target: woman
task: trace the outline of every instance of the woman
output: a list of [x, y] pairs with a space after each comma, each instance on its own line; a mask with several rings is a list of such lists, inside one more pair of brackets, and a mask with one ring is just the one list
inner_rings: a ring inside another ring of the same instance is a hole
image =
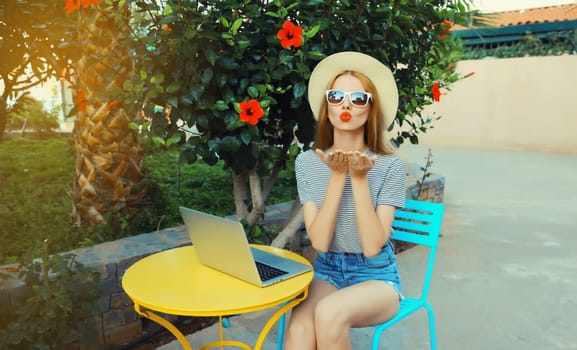
[[309, 297], [293, 310], [287, 332], [285, 348], [298, 350], [313, 349], [351, 349], [349, 331], [351, 327], [364, 327], [386, 321], [397, 313], [401, 297], [399, 277], [393, 248], [389, 240], [395, 208], [404, 206], [405, 192], [406, 164], [387, 147], [386, 129], [394, 119], [398, 103], [398, 94], [395, 81], [389, 69], [372, 57], [356, 52], [342, 52], [327, 57], [317, 65], [310, 78], [308, 97], [314, 115], [318, 122], [315, 149], [304, 152], [297, 157], [295, 168], [299, 195], [303, 208], [306, 229], [313, 247], [318, 252], [314, 264], [315, 276], [309, 288]]

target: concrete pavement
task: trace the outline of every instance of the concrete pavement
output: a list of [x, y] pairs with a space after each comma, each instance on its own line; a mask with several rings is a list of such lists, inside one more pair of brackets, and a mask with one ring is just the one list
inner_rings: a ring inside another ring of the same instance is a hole
[[[577, 349], [577, 156], [553, 154], [446, 148], [432, 148], [434, 162], [431, 171], [446, 176], [445, 196], [446, 212], [429, 299], [436, 313], [438, 348], [444, 350], [509, 349], [562, 350]], [[429, 349], [426, 313], [422, 311], [385, 332], [381, 338], [381, 349]], [[427, 257], [425, 248], [416, 247], [398, 255], [404, 294], [411, 295], [418, 293]], [[231, 318], [232, 328], [225, 330], [225, 337], [254, 343], [267, 315], [260, 313]], [[213, 326], [187, 337], [195, 349], [218, 338], [217, 327]], [[369, 349], [371, 328], [352, 330], [353, 349]], [[403, 146], [402, 150], [409, 161], [422, 165], [428, 148], [423, 146]], [[269, 336], [264, 349], [276, 349], [275, 329]], [[165, 350], [182, 349], [177, 341], [158, 348]]]

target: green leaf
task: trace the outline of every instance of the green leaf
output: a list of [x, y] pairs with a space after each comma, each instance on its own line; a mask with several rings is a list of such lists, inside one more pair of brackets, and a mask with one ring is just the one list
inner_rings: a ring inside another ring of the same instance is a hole
[[294, 60], [294, 56], [292, 55], [287, 54], [287, 55], [282, 56], [281, 58], [281, 62], [285, 64], [287, 64], [293, 61]]
[[320, 25], [315, 25], [315, 26], [310, 29], [310, 30], [305, 32], [305, 38], [309, 39], [314, 37], [318, 32], [320, 28]]
[[212, 78], [213, 74], [213, 72], [212, 68], [208, 67], [202, 71], [201, 78], [201, 82], [206, 85], [208, 85], [208, 84]]
[[165, 139], [159, 136], [153, 136], [152, 139], [155, 144], [160, 145], [165, 145]]
[[239, 39], [238, 44], [239, 49], [243, 50], [247, 48], [250, 44], [250, 41], [248, 40], [240, 40]]
[[279, 14], [278, 14], [275, 12], [268, 11], [264, 14], [271, 17], [278, 18], [280, 17]]
[[168, 99], [168, 103], [174, 107], [175, 108], [177, 108], [179, 105], [178, 97], [174, 96], [175, 97], [171, 97]]
[[299, 98], [304, 95], [304, 94], [306, 91], [306, 85], [302, 82], [298, 82], [294, 85], [293, 90], [293, 95], [295, 98]]
[[241, 121], [236, 113], [227, 113], [225, 116], [225, 120], [226, 128], [228, 131], [232, 131], [237, 129], [245, 125], [245, 123]]
[[270, 106], [271, 102], [269, 99], [264, 99], [260, 101], [260, 106], [264, 109], [268, 108]]
[[254, 125], [249, 125], [248, 128], [249, 134], [250, 134], [252, 139], [256, 141], [257, 140], [260, 138], [260, 135], [258, 126]]
[[217, 75], [217, 83], [219, 88], [221, 88], [226, 84], [228, 79], [226, 75], [224, 74], [219, 74], [221, 75]]
[[232, 34], [235, 35], [238, 33], [238, 30], [241, 26], [243, 22], [243, 18], [238, 18], [233, 24], [231, 30]]
[[257, 89], [260, 95], [261, 94], [265, 94], [267, 90], [269, 87], [267, 85], [263, 84], [259, 84], [255, 86]]
[[320, 60], [326, 57], [327, 56], [323, 53], [319, 51], [309, 51], [307, 54], [308, 57], [315, 60]]
[[208, 50], [203, 50], [204, 55], [208, 62], [213, 66], [215, 65], [217, 58], [216, 52], [212, 49], [206, 49]]
[[249, 86], [247, 90], [248, 94], [251, 98], [257, 98], [259, 96], [259, 92], [257, 88], [253, 86]]
[[181, 135], [177, 133], [178, 134], [173, 134], [171, 137], [166, 140], [166, 146], [170, 146], [179, 142], [181, 137], [180, 137]]
[[180, 86], [179, 82], [175, 81], [176, 82], [172, 82], [166, 89], [166, 92], [171, 94], [179, 91], [180, 90]]
[[230, 23], [226, 18], [222, 16], [222, 17], [219, 18], [219, 22], [226, 28], [229, 28], [230, 27]]
[[197, 126], [203, 129], [208, 129], [209, 123], [208, 119], [205, 115], [201, 115], [197, 117]]
[[132, 82], [133, 81], [127, 80], [123, 82], [123, 89], [127, 91], [133, 91], [134, 86]]
[[300, 152], [300, 148], [298, 144], [297, 143], [293, 143], [290, 147], [289, 150], [289, 154], [292, 158], [293, 157], [297, 156]]
[[215, 104], [215, 109], [218, 111], [225, 111], [229, 109], [228, 103], [227, 105], [223, 100], [218, 100]]
[[139, 129], [139, 125], [136, 123], [133, 122], [129, 123], [129, 128], [132, 130], [137, 130]]
[[250, 143], [252, 139], [250, 132], [248, 129], [244, 129], [241, 133], [240, 137], [242, 142], [247, 145], [250, 144]]
[[240, 147], [240, 140], [237, 138], [233, 136], [225, 136], [219, 144], [218, 143], [217, 149], [220, 151], [233, 152], [237, 151]]
[[[153, 89], [149, 90], [145, 95], [147, 100], [154, 100], [159, 96], [163, 89], [160, 86], [160, 89]], [[160, 90], [160, 93], [159, 91]]]

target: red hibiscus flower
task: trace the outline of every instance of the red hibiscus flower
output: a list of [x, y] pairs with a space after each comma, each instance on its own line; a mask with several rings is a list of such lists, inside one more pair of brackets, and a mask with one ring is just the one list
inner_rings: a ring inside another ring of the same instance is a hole
[[440, 33], [440, 37], [444, 39], [450, 31], [451, 28], [453, 27], [454, 23], [447, 20], [445, 20], [442, 22], [442, 26], [444, 27], [441, 34]]
[[292, 46], [296, 48], [300, 47], [302, 44], [302, 35], [303, 31], [301, 26], [296, 25], [290, 21], [287, 21], [283, 23], [282, 29], [277, 32], [277, 37], [281, 42], [281, 46], [284, 48], [289, 48]]
[[106, 109], [109, 111], [116, 107], [120, 106], [121, 105], [120, 101], [115, 100], [110, 102], [107, 105]]
[[81, 90], [79, 90], [77, 94], [77, 102], [78, 110], [82, 112], [85, 112], [86, 110], [86, 102], [84, 92]]
[[64, 7], [67, 14], [69, 14], [74, 11], [80, 8], [81, 3], [80, 5], [81, 0], [67, 0]]
[[439, 102], [440, 100], [441, 93], [439, 88], [439, 84], [438, 82], [434, 82], [432, 89], [432, 93], [434, 101]]
[[65, 10], [67, 14], [69, 14], [76, 10], [80, 9], [81, 5], [85, 8], [89, 7], [91, 5], [98, 5], [99, 1], [100, 0], [67, 0], [65, 4]]
[[259, 119], [264, 116], [264, 111], [256, 99], [250, 99], [252, 100], [241, 102], [239, 105], [240, 111], [239, 118], [241, 121], [249, 123], [251, 125], [256, 125]]

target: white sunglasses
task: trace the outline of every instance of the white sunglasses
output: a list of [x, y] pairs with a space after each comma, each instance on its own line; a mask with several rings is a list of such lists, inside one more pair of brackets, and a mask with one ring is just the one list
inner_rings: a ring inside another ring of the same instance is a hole
[[369, 101], [372, 101], [372, 94], [364, 91], [347, 91], [335, 89], [325, 91], [327, 103], [334, 106], [343, 104], [347, 95], [351, 104], [357, 107], [365, 107]]

